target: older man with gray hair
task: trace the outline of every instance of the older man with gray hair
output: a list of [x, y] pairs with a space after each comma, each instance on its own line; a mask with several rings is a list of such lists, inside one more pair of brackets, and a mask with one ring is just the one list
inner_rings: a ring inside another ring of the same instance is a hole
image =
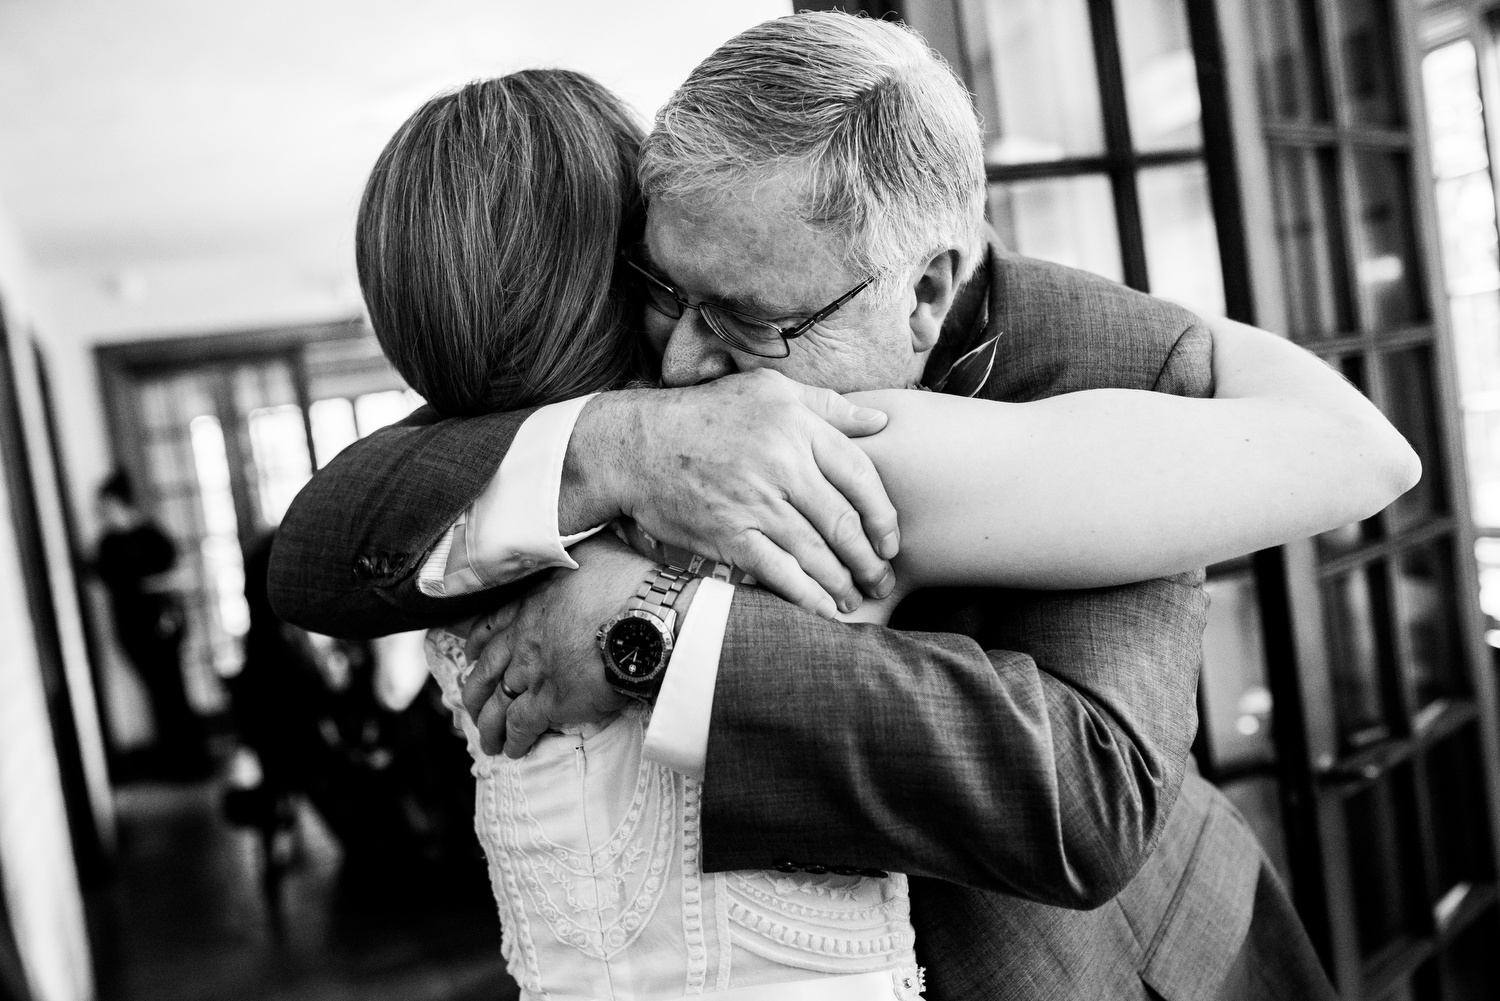
[[[429, 414], [365, 440], [317, 475], [286, 516], [273, 567], [273, 600], [286, 618], [322, 632], [365, 635], [441, 624], [494, 606], [494, 590], [546, 566], [576, 569], [501, 595], [516, 602], [464, 694], [490, 745], [519, 755], [550, 725], [590, 720], [629, 696], [629, 679], [606, 674], [593, 632], [629, 601], [651, 561], [568, 555], [571, 536], [625, 514], [665, 541], [749, 569], [783, 595], [826, 613], [890, 591], [895, 513], [852, 447], [815, 415], [789, 407], [785, 376], [840, 392], [917, 385], [948, 393], [1021, 403], [1102, 387], [1243, 400], [1274, 391], [1225, 359], [1294, 350], [1074, 271], [1007, 254], [984, 227], [979, 131], [964, 89], [918, 37], [895, 25], [824, 13], [777, 19], [740, 34], [699, 66], [659, 115], [640, 169], [651, 212], [640, 270], [648, 290], [647, 332], [669, 390], [608, 393], [527, 413], [442, 421]], [[1276, 877], [1243, 820], [1189, 763], [1205, 602], [1201, 573], [1086, 591], [939, 590], [909, 597], [886, 627], [857, 628], [806, 613], [760, 589], [732, 587], [709, 571], [688, 608], [697, 659], [653, 662], [648, 752], [703, 781], [703, 869], [910, 873], [912, 915], [931, 998], [1317, 998], [1332, 992]]]

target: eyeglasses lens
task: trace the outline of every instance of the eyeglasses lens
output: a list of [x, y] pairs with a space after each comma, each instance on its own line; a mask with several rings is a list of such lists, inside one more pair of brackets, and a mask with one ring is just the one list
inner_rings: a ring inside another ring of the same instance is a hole
[[715, 332], [724, 340], [734, 346], [759, 357], [780, 358], [788, 356], [789, 347], [780, 330], [774, 325], [719, 309], [706, 302], [699, 307], [704, 318]]
[[670, 319], [678, 319], [682, 314], [682, 307], [680, 303], [668, 288], [649, 276], [642, 276], [640, 283], [646, 295], [648, 305], [655, 310]]
[[[735, 347], [760, 357], [779, 358], [789, 356], [789, 347], [780, 329], [772, 324], [741, 315], [716, 307], [710, 303], [699, 303], [686, 308], [697, 308], [709, 326], [720, 338]], [[679, 320], [685, 307], [683, 302], [669, 286], [634, 262], [627, 262], [636, 276], [638, 283], [645, 295], [648, 306], [668, 319]]]

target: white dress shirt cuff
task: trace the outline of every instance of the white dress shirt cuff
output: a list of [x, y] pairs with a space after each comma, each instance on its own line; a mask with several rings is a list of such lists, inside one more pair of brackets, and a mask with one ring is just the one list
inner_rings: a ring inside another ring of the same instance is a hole
[[577, 568], [566, 548], [594, 534], [599, 528], [564, 537], [559, 532], [558, 507], [564, 461], [574, 426], [591, 395], [542, 407], [524, 421], [491, 482], [437, 543], [419, 571], [418, 590], [432, 597], [457, 596], [513, 582], [538, 571], [553, 567]]
[[[464, 513], [454, 525], [450, 527], [438, 541], [420, 567], [417, 582], [418, 589], [422, 594], [432, 597], [445, 597], [448, 593], [446, 583], [446, 573], [449, 556], [458, 527], [465, 524], [467, 512]], [[455, 590], [455, 594], [464, 592]]]
[[683, 774], [701, 779], [704, 773], [713, 700], [724, 636], [735, 588], [721, 580], [703, 578], [674, 644], [673, 654], [645, 736], [643, 752], [646, 757]]

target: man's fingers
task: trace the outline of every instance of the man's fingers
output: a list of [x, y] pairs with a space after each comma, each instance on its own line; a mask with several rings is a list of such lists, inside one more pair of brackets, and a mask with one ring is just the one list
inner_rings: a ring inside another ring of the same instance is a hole
[[550, 726], [549, 701], [545, 696], [545, 692], [534, 692], [529, 689], [508, 705], [505, 722], [503, 748], [506, 756], [514, 759], [524, 756]]
[[480, 712], [496, 691], [511, 661], [511, 651], [507, 636], [500, 635], [492, 638], [482, 651], [478, 661], [461, 686], [462, 701], [471, 718], [478, 721]]
[[485, 704], [474, 721], [479, 732], [481, 747], [485, 754], [492, 755], [499, 753], [506, 740], [508, 707], [510, 700], [498, 688]]
[[787, 380], [794, 392], [806, 407], [841, 433], [850, 437], [860, 437], [877, 433], [885, 427], [888, 419], [884, 412], [856, 405], [841, 395], [830, 390], [801, 384], [793, 380]]
[[754, 576], [761, 585], [789, 602], [828, 618], [832, 618], [836, 611], [835, 601], [822, 586], [804, 571], [799, 561], [759, 532], [750, 529], [736, 539], [730, 558], [739, 567]]
[[[845, 438], [830, 434], [813, 435], [813, 455], [826, 480], [858, 514], [864, 538], [851, 541], [830, 539], [830, 543], [863, 586], [879, 580], [890, 568], [886, 565], [877, 573], [871, 555], [880, 560], [889, 560], [899, 553], [900, 538], [897, 512], [887, 493], [873, 462], [862, 449]], [[819, 521], [815, 511], [810, 519], [817, 525]], [[866, 540], [873, 553], [867, 555]]]
[[[805, 574], [834, 599], [839, 611], [852, 611], [862, 603], [862, 596], [853, 576], [832, 547], [830, 534], [835, 517], [823, 518], [830, 524], [830, 531], [823, 531], [796, 508], [803, 506], [818, 509], [817, 517], [824, 517], [822, 511], [842, 505], [852, 514], [852, 510], [832, 488], [825, 483], [820, 482], [810, 489], [804, 489], [803, 495], [814, 493], [822, 495], [821, 503], [791, 504], [779, 501], [760, 531], [773, 546], [791, 556]], [[865, 542], [855, 514], [852, 519], [854, 537], [860, 542]]]
[[[814, 476], [797, 491], [790, 494], [789, 501], [819, 535], [846, 578], [850, 578], [864, 594], [877, 598], [885, 597], [894, 585], [894, 575], [888, 562], [879, 555], [864, 528], [862, 518], [850, 502], [831, 481]], [[869, 461], [857, 447], [830, 432], [829, 437], [833, 439], [832, 450], [851, 448], [858, 457], [839, 457], [836, 461]], [[772, 535], [774, 540], [797, 556], [811, 575], [826, 587], [828, 583], [825, 577], [803, 559], [802, 551]], [[858, 601], [841, 600], [840, 607], [847, 612], [858, 605]], [[858, 473], [843, 477], [845, 483], [856, 482]], [[814, 444], [814, 454], [818, 453], [820, 445]]]
[[499, 633], [509, 628], [519, 613], [521, 606], [521, 600], [503, 605], [487, 614], [476, 617], [470, 622], [465, 648], [466, 656], [471, 663], [476, 661], [489, 640]]
[[479, 615], [448, 624], [443, 628], [449, 633], [467, 640], [473, 628], [484, 620], [487, 616]]
[[[514, 718], [513, 706], [530, 692], [546, 685], [537, 677], [533, 662], [507, 653], [503, 665], [494, 670], [488, 694], [476, 713], [471, 712], [480, 735], [482, 749], [488, 754], [498, 754], [509, 739]], [[509, 635], [496, 638], [491, 645], [510, 641]], [[469, 693], [465, 688], [466, 707]]]

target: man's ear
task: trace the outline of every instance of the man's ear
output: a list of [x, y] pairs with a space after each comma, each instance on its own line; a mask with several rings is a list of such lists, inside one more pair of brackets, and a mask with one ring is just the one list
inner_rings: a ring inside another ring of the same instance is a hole
[[957, 291], [960, 253], [956, 248], [948, 248], [933, 256], [916, 277], [915, 292], [915, 303], [910, 319], [914, 352], [921, 353], [932, 349], [938, 341], [943, 324]]

